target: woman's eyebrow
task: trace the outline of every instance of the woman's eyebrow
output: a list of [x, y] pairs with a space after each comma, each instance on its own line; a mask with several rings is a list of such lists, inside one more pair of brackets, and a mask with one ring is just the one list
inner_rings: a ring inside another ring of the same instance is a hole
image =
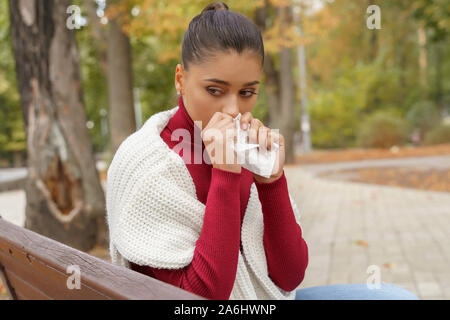
[[[210, 81], [225, 85], [230, 86], [230, 84], [228, 82], [221, 80], [213, 78], [209, 79], [204, 79], [204, 81]], [[253, 82], [244, 83], [244, 86], [250, 86], [255, 84], [259, 84], [261, 82], [257, 81], [251, 81]]]

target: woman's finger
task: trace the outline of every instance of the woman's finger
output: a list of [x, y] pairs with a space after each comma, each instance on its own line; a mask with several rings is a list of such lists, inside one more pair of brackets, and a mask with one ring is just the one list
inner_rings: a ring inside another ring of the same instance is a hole
[[221, 120], [224, 116], [224, 114], [220, 112], [215, 112], [205, 127], [205, 130], [208, 127], [212, 127], [216, 122]]
[[240, 120], [241, 129], [246, 130], [247, 130], [250, 124], [253, 119], [253, 117], [251, 113], [249, 112], [247, 112], [243, 114]]
[[267, 150], [271, 150], [273, 147], [274, 138], [273, 135], [273, 131], [269, 128], [268, 127], [267, 136]]
[[262, 123], [259, 119], [253, 118], [251, 121], [250, 125], [249, 136], [249, 143], [252, 144], [257, 144], [258, 142], [258, 132], [260, 127], [264, 125]]
[[214, 126], [215, 128], [219, 128], [219, 129], [229, 124], [234, 124], [232, 117], [225, 116], [217, 122]]
[[228, 117], [226, 116], [216, 122], [212, 127], [208, 128], [208, 131], [211, 131], [210, 135], [212, 135], [215, 140], [222, 141], [225, 136], [226, 138], [227, 130], [231, 130], [233, 127], [235, 130], [234, 123], [232, 117]]
[[274, 130], [271, 129], [269, 132], [269, 139], [268, 137], [269, 143], [269, 148], [268, 148], [270, 151], [273, 147], [275, 143], [279, 145], [277, 146], [281, 145], [279, 144], [280, 136], [279, 138], [279, 133]]
[[265, 150], [269, 149], [268, 148], [268, 140], [269, 128], [268, 128], [264, 126], [260, 126], [258, 132], [258, 142], [261, 148], [262, 148]]
[[273, 143], [277, 143], [279, 147], [285, 146], [284, 145], [284, 136], [280, 133], [277, 131], [276, 133], [274, 130], [273, 139]]

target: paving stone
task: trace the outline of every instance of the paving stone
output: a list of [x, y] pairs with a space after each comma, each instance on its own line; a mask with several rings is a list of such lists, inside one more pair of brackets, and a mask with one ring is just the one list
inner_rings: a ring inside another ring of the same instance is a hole
[[392, 283], [400, 287], [410, 291], [420, 298], [420, 295], [414, 283], [408, 282], [394, 281]]
[[[303, 203], [303, 216], [313, 229], [304, 232], [305, 239], [312, 249], [316, 246], [312, 243], [321, 241], [315, 235], [323, 235], [326, 229], [330, 246], [328, 253], [331, 257], [327, 280], [317, 285], [324, 285], [328, 283], [359, 283], [368, 278], [367, 266], [376, 265], [380, 267], [382, 281], [401, 285], [422, 298], [432, 298], [447, 299], [450, 294], [450, 248], [449, 244], [450, 216], [450, 193], [426, 191], [394, 187], [320, 179], [300, 167], [291, 167], [285, 171], [289, 188], [295, 191], [293, 195], [298, 204]], [[317, 245], [318, 251], [310, 250], [310, 260], [314, 260], [316, 256], [322, 256], [328, 251], [321, 245]], [[306, 186], [300, 190], [295, 185]], [[309, 243], [306, 235], [312, 235]], [[375, 202], [372, 195], [376, 195]]]
[[350, 272], [347, 270], [340, 271], [338, 272], [334, 270], [331, 270], [329, 274], [328, 284], [342, 284], [349, 283], [350, 279]]
[[431, 297], [429, 298], [441, 297], [442, 300], [443, 294], [443, 293], [438, 283], [436, 282], [420, 282], [416, 284], [420, 295], [422, 298]]

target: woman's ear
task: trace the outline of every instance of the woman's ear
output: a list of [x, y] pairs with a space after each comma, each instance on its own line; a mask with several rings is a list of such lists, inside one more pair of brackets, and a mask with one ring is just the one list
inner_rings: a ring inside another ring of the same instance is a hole
[[175, 86], [178, 94], [182, 93], [183, 91], [183, 82], [184, 72], [183, 68], [181, 64], [177, 64], [176, 68], [175, 79]]

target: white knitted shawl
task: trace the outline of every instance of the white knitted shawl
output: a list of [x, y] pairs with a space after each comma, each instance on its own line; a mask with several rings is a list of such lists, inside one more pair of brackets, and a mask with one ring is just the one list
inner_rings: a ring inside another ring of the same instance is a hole
[[[180, 269], [190, 264], [193, 258], [196, 242], [201, 234], [205, 209], [205, 205], [197, 199], [195, 184], [182, 158], [165, 144], [160, 134], [179, 107], [177, 106], [169, 110], [157, 113], [150, 117], [140, 129], [125, 139], [118, 149], [108, 170], [107, 176], [106, 195], [107, 220], [110, 234], [110, 254], [113, 263], [130, 268], [130, 261], [136, 264], [167, 269]], [[288, 300], [295, 300], [295, 290], [288, 292], [281, 289], [269, 277], [263, 242], [263, 216], [256, 185], [252, 182], [250, 195], [241, 229], [242, 249], [239, 254], [236, 278], [229, 300], [283, 299]], [[289, 195], [298, 225], [300, 216], [297, 206], [291, 196]]]

